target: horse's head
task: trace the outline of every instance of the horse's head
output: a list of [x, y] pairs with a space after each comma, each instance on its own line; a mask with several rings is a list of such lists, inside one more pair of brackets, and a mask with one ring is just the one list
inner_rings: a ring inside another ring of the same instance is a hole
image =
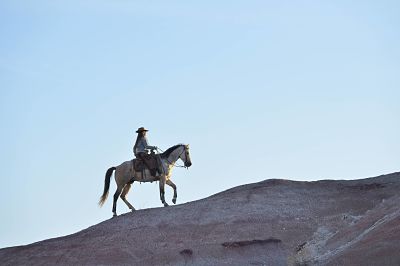
[[189, 168], [192, 164], [189, 151], [189, 145], [179, 144], [169, 148], [164, 152], [161, 155], [161, 157], [166, 159], [168, 163], [174, 165], [177, 160], [180, 159], [184, 162], [184, 166]]
[[179, 156], [180, 159], [184, 162], [184, 166], [186, 167], [190, 167], [192, 164], [189, 151], [189, 145], [182, 145], [183, 150], [182, 151]]

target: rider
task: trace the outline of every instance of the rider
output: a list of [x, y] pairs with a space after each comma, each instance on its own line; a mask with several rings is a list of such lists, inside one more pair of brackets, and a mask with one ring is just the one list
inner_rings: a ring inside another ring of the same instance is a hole
[[146, 134], [148, 130], [143, 127], [141, 127], [135, 132], [139, 134], [138, 135], [135, 144], [133, 148], [133, 151], [136, 157], [137, 158], [142, 160], [150, 170], [152, 175], [156, 176], [158, 168], [157, 165], [149, 165], [149, 161], [148, 159], [150, 155], [148, 152], [148, 149], [152, 151], [157, 150], [157, 147], [148, 145]]

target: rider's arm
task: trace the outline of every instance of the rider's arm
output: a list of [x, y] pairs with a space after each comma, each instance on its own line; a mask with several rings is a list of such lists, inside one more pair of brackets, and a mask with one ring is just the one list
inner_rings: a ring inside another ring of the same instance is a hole
[[143, 143], [146, 149], [153, 150], [157, 148], [156, 146], [152, 146], [148, 145], [147, 138], [143, 138]]

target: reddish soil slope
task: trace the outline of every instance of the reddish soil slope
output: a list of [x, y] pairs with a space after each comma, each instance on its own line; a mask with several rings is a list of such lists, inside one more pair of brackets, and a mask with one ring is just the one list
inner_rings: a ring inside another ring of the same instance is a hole
[[0, 249], [0, 265], [255, 265], [400, 265], [400, 172], [368, 179], [347, 181], [333, 181], [299, 182], [275, 179], [236, 187], [205, 199], [171, 207], [140, 210], [111, 219], [69, 236], [51, 239], [25, 246]]

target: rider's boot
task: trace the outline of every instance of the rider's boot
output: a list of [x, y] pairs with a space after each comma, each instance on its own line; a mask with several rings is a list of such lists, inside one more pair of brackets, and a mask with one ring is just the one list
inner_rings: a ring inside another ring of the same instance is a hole
[[156, 177], [157, 175], [157, 169], [151, 169], [150, 171], [152, 176]]

